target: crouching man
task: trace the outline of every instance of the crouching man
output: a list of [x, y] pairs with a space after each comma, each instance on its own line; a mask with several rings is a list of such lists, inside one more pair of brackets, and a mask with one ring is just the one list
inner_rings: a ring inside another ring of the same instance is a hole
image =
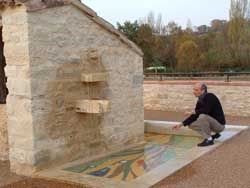
[[[193, 93], [198, 99], [194, 112], [189, 112], [184, 113], [188, 116], [181, 124], [177, 125], [174, 126], [173, 129], [177, 130], [181, 128], [183, 126], [187, 126], [191, 129], [198, 132], [204, 139], [203, 142], [199, 143], [198, 146], [201, 147], [212, 145], [214, 144], [214, 140], [220, 137], [220, 132], [224, 131], [226, 121], [225, 120], [224, 113], [220, 102], [218, 98], [212, 93], [208, 93], [207, 91], [207, 87], [205, 84], [199, 83], [194, 84]], [[212, 132], [216, 133], [212, 135], [211, 131]]]

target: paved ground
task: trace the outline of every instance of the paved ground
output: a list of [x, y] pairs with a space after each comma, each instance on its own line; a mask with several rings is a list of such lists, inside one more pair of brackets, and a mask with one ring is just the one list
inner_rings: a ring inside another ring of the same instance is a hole
[[[166, 179], [157, 184], [152, 188], [250, 188], [250, 129], [242, 133], [238, 136], [222, 145], [217, 149], [197, 160], [188, 166], [182, 169]], [[27, 178], [15, 175], [9, 172], [9, 166], [8, 162], [0, 162], [0, 188], [84, 188], [84, 186], [74, 185], [76, 184], [70, 184], [63, 182]], [[181, 121], [183, 117], [182, 113], [154, 111], [145, 111], [145, 119], [175, 121]], [[237, 124], [250, 125], [250, 118], [227, 117], [228, 124]]]

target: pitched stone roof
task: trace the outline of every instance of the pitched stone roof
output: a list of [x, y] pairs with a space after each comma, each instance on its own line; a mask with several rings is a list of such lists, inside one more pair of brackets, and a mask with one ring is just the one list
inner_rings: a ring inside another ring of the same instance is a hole
[[0, 0], [0, 10], [5, 8], [6, 7], [13, 7], [22, 5], [26, 6], [27, 11], [30, 12], [52, 7], [61, 6], [69, 4], [71, 4], [76, 7], [80, 10], [82, 11], [93, 21], [109, 32], [117, 36], [119, 39], [121, 41], [127, 45], [140, 56], [143, 56], [143, 53], [140, 48], [131, 41], [127, 39], [124, 35], [114, 28], [114, 26], [106, 21], [100, 17], [91, 9], [82, 3], [78, 0]]

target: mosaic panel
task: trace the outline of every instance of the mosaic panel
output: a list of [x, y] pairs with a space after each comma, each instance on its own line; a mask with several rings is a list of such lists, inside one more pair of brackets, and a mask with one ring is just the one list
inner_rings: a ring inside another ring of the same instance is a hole
[[178, 155], [183, 155], [187, 151], [193, 147], [197, 145], [197, 143], [201, 141], [201, 138], [197, 137], [192, 137], [173, 135], [163, 135], [147, 133], [145, 135], [145, 139], [146, 143], [144, 145], [120, 152], [114, 154], [85, 164], [81, 164], [63, 170], [77, 173], [81, 173], [96, 176], [116, 179], [126, 181], [131, 181], [140, 176], [146, 173], [169, 160], [175, 159]]

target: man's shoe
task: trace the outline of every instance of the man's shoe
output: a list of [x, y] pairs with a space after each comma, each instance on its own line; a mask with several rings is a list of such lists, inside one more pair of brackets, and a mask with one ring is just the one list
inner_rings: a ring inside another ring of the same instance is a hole
[[209, 146], [214, 144], [213, 140], [204, 139], [203, 142], [202, 142], [197, 145], [198, 147], [202, 147]]
[[213, 140], [216, 139], [217, 139], [222, 135], [219, 133], [217, 133], [211, 136]]

